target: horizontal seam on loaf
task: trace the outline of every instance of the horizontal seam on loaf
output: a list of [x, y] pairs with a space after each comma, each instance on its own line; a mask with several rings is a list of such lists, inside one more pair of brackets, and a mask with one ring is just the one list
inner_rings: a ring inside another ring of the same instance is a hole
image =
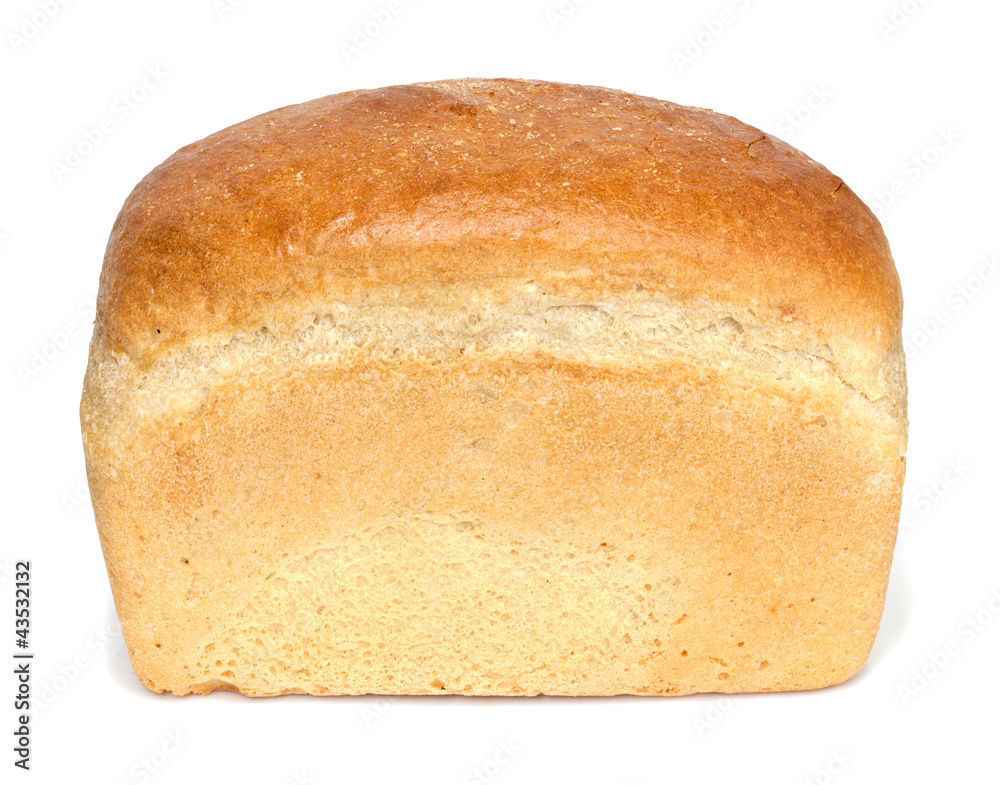
[[[533, 310], [496, 308], [497, 315], [478, 330], [445, 329], [449, 320], [474, 316], [459, 310], [335, 305], [298, 314], [298, 318], [237, 333], [206, 346], [164, 351], [144, 362], [103, 347], [98, 377], [133, 400], [145, 397], [147, 416], [156, 417], [178, 407], [193, 415], [205, 402], [213, 386], [238, 377], [244, 362], [256, 363], [255, 372], [357, 365], [366, 361], [387, 364], [414, 362], [459, 364], [473, 357], [536, 358], [543, 355], [558, 361], [627, 372], [655, 372], [658, 365], [687, 361], [724, 373], [738, 365], [755, 371], [759, 382], [795, 392], [791, 374], [827, 376], [879, 414], [902, 423], [906, 416], [899, 402], [903, 389], [883, 378], [875, 395], [847, 377], [832, 357], [802, 348], [785, 348], [772, 341], [783, 326], [746, 326], [727, 311], [717, 310], [709, 317], [704, 310], [694, 318], [672, 303], [646, 314], [622, 309], [615, 304], [551, 302]], [[117, 374], [132, 375], [132, 381], [122, 385], [111, 382]], [[636, 334], [643, 323], [656, 337], [643, 337]]]

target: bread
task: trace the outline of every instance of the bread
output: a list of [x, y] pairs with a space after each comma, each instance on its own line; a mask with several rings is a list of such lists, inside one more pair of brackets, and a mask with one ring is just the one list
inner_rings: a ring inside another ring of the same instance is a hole
[[397, 693], [608, 695], [799, 690], [841, 683], [864, 664], [879, 626], [900, 509], [907, 424], [899, 281], [877, 218], [838, 177], [780, 140], [720, 114], [608, 89], [499, 79], [451, 81], [350, 92], [266, 113], [179, 150], [134, 188], [113, 227], [104, 262], [81, 413], [90, 488], [109, 578], [134, 670], [148, 689], [179, 694], [235, 690], [247, 695]]

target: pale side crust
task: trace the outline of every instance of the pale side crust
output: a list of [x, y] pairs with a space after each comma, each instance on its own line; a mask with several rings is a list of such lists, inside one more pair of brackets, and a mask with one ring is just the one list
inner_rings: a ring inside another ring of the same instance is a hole
[[100, 534], [123, 631], [136, 672], [149, 689], [181, 694], [231, 688], [248, 695], [402, 693], [611, 695], [811, 689], [844, 681], [864, 663], [879, 625], [900, 505], [906, 420], [887, 417], [836, 378], [781, 379], [734, 362], [725, 371], [685, 357], [663, 358], [652, 371], [608, 363], [585, 364], [536, 354], [471, 353], [460, 361], [368, 359], [298, 368], [257, 361], [216, 382], [193, 413], [180, 405], [148, 417], [130, 408], [130, 390], [99, 386], [99, 364], [115, 362], [97, 336], [83, 409], [89, 475]]

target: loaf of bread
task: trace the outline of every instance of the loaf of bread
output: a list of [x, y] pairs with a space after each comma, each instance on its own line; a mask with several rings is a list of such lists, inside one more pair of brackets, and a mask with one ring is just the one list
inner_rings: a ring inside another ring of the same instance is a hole
[[93, 506], [117, 610], [135, 672], [149, 689], [183, 694], [225, 689], [256, 696], [286, 693], [335, 694], [611, 695], [800, 690], [840, 683], [863, 666], [879, 627], [900, 509], [907, 424], [899, 281], [877, 218], [839, 178], [791, 146], [727, 116], [610, 89], [499, 79], [451, 81], [351, 92], [269, 112], [183, 148], [150, 173], [129, 196], [113, 228], [104, 262], [81, 416]]

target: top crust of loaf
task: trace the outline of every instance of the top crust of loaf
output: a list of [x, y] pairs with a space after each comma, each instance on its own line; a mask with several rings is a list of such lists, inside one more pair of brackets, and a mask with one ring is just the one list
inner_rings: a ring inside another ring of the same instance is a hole
[[410, 288], [526, 282], [577, 301], [599, 302], [640, 290], [678, 302], [708, 302], [760, 324], [796, 323], [837, 354], [879, 362], [898, 350], [902, 303], [899, 283], [884, 234], [874, 215], [840, 179], [798, 150], [728, 116], [610, 89], [531, 81], [470, 79], [357, 91], [290, 106], [250, 119], [181, 149], [139, 183], [121, 210], [110, 237], [101, 280], [96, 328], [108, 347], [142, 362], [177, 346], [203, 345], [277, 319], [289, 308]]

